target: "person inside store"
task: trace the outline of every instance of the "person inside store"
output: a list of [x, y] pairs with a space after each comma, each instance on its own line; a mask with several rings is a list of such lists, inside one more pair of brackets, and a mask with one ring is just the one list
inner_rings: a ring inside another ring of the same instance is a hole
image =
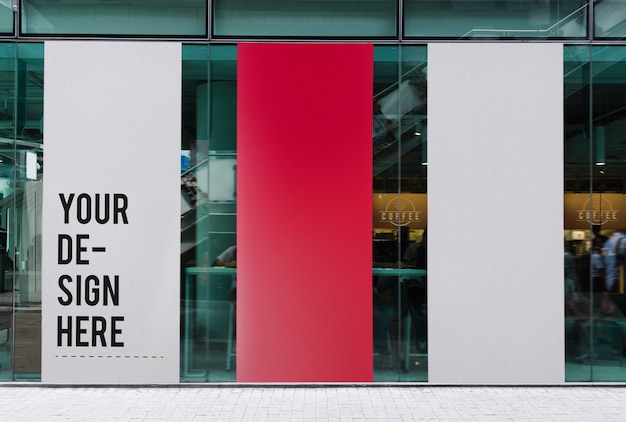
[[626, 235], [620, 230], [613, 233], [604, 244], [603, 249], [603, 253], [605, 269], [605, 292], [610, 293], [615, 293], [619, 292], [620, 284], [620, 268], [626, 256]]
[[593, 241], [597, 242], [602, 246], [608, 240], [608, 236], [601, 234], [601, 225], [597, 224], [593, 224], [595, 225], [592, 225], [592, 230], [593, 238], [592, 236]]
[[606, 269], [605, 260], [603, 254], [604, 252], [603, 247], [604, 243], [602, 237], [597, 237], [592, 240], [591, 263], [591, 268], [592, 284], [591, 288], [593, 293], [602, 293], [602, 297], [601, 301], [600, 310], [603, 315], [611, 315], [615, 309], [616, 305], [609, 296], [609, 292], [605, 288]]
[[603, 253], [603, 247], [604, 243], [602, 238], [597, 237], [592, 240], [591, 265], [592, 287], [592, 292], [597, 293], [604, 292], [605, 288], [605, 267]]
[[572, 247], [566, 240], [564, 243], [564, 281], [565, 293], [568, 294], [580, 291], [580, 287], [578, 281], [576, 265], [572, 251]]

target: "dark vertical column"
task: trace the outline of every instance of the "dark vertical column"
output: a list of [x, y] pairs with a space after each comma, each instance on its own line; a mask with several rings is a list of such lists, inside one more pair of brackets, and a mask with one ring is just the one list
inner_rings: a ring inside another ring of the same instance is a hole
[[261, 44], [239, 44], [238, 55], [237, 133], [238, 141], [238, 217], [237, 378], [241, 382], [332, 382], [372, 380], [372, 277], [371, 270], [372, 146], [372, 105], [373, 47], [365, 44]]

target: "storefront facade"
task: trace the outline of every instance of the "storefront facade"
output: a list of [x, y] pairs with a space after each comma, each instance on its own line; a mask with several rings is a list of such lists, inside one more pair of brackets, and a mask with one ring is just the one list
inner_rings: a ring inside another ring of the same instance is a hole
[[625, 229], [626, 148], [622, 148], [626, 51], [624, 42], [626, 9], [620, 2], [538, 1], [250, 1], [188, 0], [177, 2], [16, 0], [0, 7], [0, 79], [3, 84], [0, 220], [3, 268], [0, 303], [0, 381], [54, 384], [294, 383], [553, 384], [626, 381], [622, 367], [626, 326], [623, 276], [607, 292], [592, 269], [595, 240]]

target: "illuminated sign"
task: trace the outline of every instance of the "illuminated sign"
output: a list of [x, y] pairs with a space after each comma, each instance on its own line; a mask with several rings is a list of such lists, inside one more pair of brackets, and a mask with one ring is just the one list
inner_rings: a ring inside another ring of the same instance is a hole
[[590, 225], [599, 225], [604, 229], [621, 229], [626, 228], [623, 214], [626, 209], [626, 195], [614, 193], [582, 194], [568, 194], [564, 194], [564, 229], [590, 229]]
[[582, 222], [588, 222], [595, 225], [603, 225], [611, 222], [615, 222], [619, 221], [618, 214], [619, 214], [619, 210], [613, 208], [611, 201], [605, 196], [597, 195], [593, 200], [589, 199], [586, 200], [582, 208], [577, 210], [577, 221]]
[[404, 226], [417, 229], [426, 227], [427, 219], [427, 194], [375, 194], [373, 198], [373, 226], [377, 228], [396, 228]]

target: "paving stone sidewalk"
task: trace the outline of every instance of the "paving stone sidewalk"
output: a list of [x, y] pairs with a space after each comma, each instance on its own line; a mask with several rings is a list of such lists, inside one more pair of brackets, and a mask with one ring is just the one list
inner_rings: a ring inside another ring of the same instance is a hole
[[498, 421], [582, 421], [589, 422], [626, 421], [626, 387], [616, 386], [518, 387], [364, 386], [181, 386], [159, 387], [79, 387], [5, 386], [0, 388], [0, 421], [265, 421]]

